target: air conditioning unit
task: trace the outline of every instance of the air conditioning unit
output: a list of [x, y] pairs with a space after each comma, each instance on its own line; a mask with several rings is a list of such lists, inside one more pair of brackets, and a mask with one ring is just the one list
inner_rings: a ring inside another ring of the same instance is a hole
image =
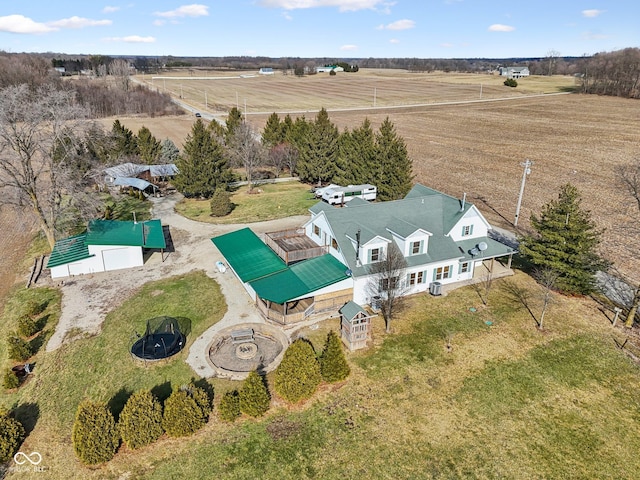
[[429, 291], [431, 295], [435, 296], [439, 296], [443, 293], [441, 292], [442, 288], [442, 284], [439, 282], [432, 282], [429, 286]]
[[372, 296], [370, 300], [370, 305], [371, 309], [375, 312], [379, 312], [381, 309], [382, 298], [379, 296]]

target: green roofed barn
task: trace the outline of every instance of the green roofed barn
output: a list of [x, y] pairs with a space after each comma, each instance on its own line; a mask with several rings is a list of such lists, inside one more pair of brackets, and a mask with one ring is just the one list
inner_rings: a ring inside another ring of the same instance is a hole
[[75, 275], [107, 271], [142, 266], [144, 262], [143, 255], [145, 249], [162, 250], [166, 248], [164, 233], [160, 220], [152, 220], [144, 222], [133, 222], [106, 220], [91, 220], [85, 233], [57, 241], [48, 261], [47, 266], [51, 271], [52, 278], [61, 278]]

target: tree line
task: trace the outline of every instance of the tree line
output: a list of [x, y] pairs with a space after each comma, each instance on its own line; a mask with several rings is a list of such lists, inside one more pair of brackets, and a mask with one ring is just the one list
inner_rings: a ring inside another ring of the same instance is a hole
[[636, 99], [640, 98], [640, 48], [628, 48], [616, 51], [599, 53], [583, 61], [581, 71], [581, 88], [583, 93], [617, 96]]

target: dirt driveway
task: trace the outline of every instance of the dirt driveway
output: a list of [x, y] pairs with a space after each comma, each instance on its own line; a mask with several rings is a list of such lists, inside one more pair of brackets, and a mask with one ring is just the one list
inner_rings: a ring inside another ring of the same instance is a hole
[[[240, 285], [231, 272], [220, 274], [215, 267], [215, 262], [223, 258], [209, 238], [247, 226], [258, 234], [271, 231], [296, 227], [308, 220], [307, 216], [298, 216], [246, 225], [222, 225], [206, 224], [189, 220], [175, 213], [174, 206], [181, 197], [177, 194], [169, 196], [151, 199], [153, 206], [153, 217], [161, 219], [163, 225], [169, 226], [174, 248], [173, 252], [165, 253], [163, 262], [160, 253], [153, 253], [142, 267], [127, 269], [125, 275], [120, 271], [116, 271], [76, 276], [61, 283], [62, 297], [62, 314], [56, 330], [47, 345], [46, 350], [52, 351], [79, 336], [98, 334], [106, 315], [128, 298], [144, 283], [186, 273], [195, 270], [203, 270], [209, 276], [218, 280], [226, 297], [227, 304], [234, 315], [254, 315], [254, 308], [244, 290], [233, 285], [234, 281]], [[40, 282], [53, 283], [50, 279], [43, 278]]]

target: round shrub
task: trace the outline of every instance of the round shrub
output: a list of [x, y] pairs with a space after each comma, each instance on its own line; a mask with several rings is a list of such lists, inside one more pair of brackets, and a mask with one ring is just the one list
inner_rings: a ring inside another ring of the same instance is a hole
[[239, 392], [236, 390], [226, 392], [222, 398], [218, 407], [218, 414], [220, 418], [224, 421], [228, 422], [232, 422], [236, 420], [241, 414], [240, 405], [240, 401]]
[[3, 385], [5, 389], [14, 389], [19, 387], [20, 381], [19, 379], [11, 369], [9, 369], [4, 373], [3, 380]]
[[226, 216], [231, 212], [233, 208], [232, 204], [230, 200], [230, 194], [222, 188], [217, 188], [210, 202], [211, 216], [218, 217]]
[[164, 404], [164, 412], [162, 422], [162, 426], [169, 436], [176, 437], [188, 436], [193, 434], [205, 424], [205, 418], [201, 408], [194, 399], [186, 390], [177, 390], [171, 394]]
[[324, 381], [331, 383], [337, 382], [346, 379], [350, 373], [350, 368], [348, 364], [342, 347], [342, 343], [335, 331], [331, 330], [328, 334], [323, 351], [319, 359], [321, 374]]
[[33, 352], [30, 343], [24, 340], [18, 336], [14, 334], [9, 336], [7, 340], [8, 344], [8, 354], [10, 359], [18, 361], [22, 361], [26, 360], [32, 356]]
[[516, 80], [512, 78], [508, 78], [503, 82], [505, 86], [513, 87], [517, 87], [518, 84]]
[[75, 452], [81, 462], [91, 465], [103, 463], [112, 459], [118, 448], [120, 440], [113, 415], [106, 404], [88, 401], [84, 401], [78, 407], [72, 433], [72, 441]]
[[152, 443], [158, 439], [163, 433], [162, 422], [162, 407], [160, 403], [153, 395], [150, 391], [142, 390], [131, 395], [124, 407], [119, 417], [118, 428], [122, 438], [129, 448], [136, 449], [143, 447]]
[[42, 303], [35, 300], [29, 300], [25, 305], [25, 314], [31, 317], [36, 317], [42, 313], [46, 308], [46, 303]]
[[270, 397], [268, 389], [262, 376], [256, 371], [252, 371], [245, 380], [242, 388], [239, 393], [239, 397], [240, 411], [253, 417], [258, 417], [263, 415], [268, 411], [270, 404]]
[[18, 450], [25, 436], [25, 431], [23, 425], [18, 421], [10, 417], [8, 413], [4, 412], [0, 412], [0, 464], [9, 461]]
[[289, 346], [284, 355], [282, 362], [277, 368], [275, 372], [274, 388], [279, 395], [286, 400], [292, 403], [311, 397], [316, 390], [322, 379], [320, 371], [320, 366], [317, 359], [312, 345], [307, 341], [303, 339], [298, 339]]
[[22, 315], [24, 316], [19, 317], [17, 323], [17, 331], [19, 335], [26, 338], [30, 337], [34, 335], [39, 331], [39, 327], [37, 322], [31, 317], [27, 315]]

